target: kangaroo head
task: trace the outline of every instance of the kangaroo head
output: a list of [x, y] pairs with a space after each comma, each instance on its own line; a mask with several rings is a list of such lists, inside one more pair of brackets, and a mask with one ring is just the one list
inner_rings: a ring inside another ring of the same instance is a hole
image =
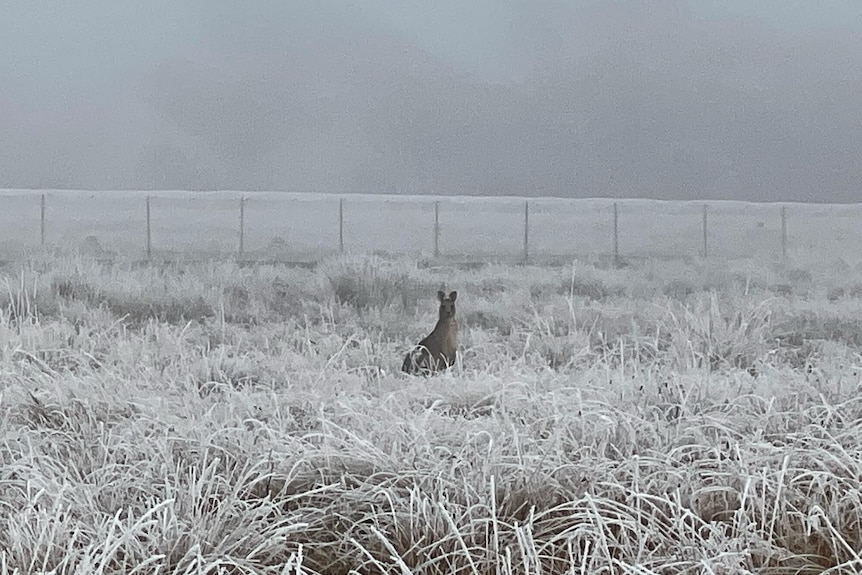
[[456, 309], [455, 308], [455, 303], [457, 296], [457, 291], [452, 291], [447, 297], [444, 291], [440, 290], [437, 295], [440, 302], [439, 317], [442, 320], [451, 318], [455, 316]]

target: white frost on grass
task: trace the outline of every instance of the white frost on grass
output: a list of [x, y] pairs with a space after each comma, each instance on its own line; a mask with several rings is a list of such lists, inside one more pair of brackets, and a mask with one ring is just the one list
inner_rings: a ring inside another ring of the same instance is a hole
[[[858, 355], [859, 299], [825, 297], [831, 286], [815, 278], [805, 295], [775, 295], [782, 270], [740, 271], [730, 266], [705, 273], [682, 265], [611, 270], [583, 264], [561, 269], [488, 268], [474, 271], [420, 269], [410, 260], [338, 258], [313, 271], [214, 264], [171, 269], [104, 266], [78, 258], [26, 263], [6, 271], [0, 310], [0, 573], [230, 572], [235, 573], [700, 573], [819, 572], [830, 566], [858, 569], [862, 414]], [[397, 368], [408, 343], [435, 321], [434, 293], [441, 282], [459, 290], [462, 358], [455, 371], [428, 379], [403, 376]]]

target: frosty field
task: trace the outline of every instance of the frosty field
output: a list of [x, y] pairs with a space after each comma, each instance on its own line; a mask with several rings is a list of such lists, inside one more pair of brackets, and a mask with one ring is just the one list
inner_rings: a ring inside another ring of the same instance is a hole
[[[862, 270], [840, 261], [794, 264], [647, 261], [619, 269], [586, 260], [555, 268], [494, 265], [468, 271], [448, 267], [424, 268], [410, 258], [334, 257], [310, 271], [273, 265], [241, 268], [229, 263], [158, 266], [107, 265], [81, 257], [42, 256], [3, 267], [0, 321], [0, 573], [743, 573], [847, 573], [859, 571], [862, 459], [860, 377]], [[406, 349], [429, 331], [436, 318], [435, 291], [443, 285], [459, 291], [460, 363], [453, 372], [425, 380], [397, 372]]]
[[[240, 200], [245, 195], [243, 249], [245, 259], [309, 261], [339, 253], [339, 199], [344, 198], [344, 245], [346, 253], [390, 253], [420, 257], [433, 255], [434, 201], [439, 201], [439, 252], [444, 256], [463, 260], [492, 258], [511, 262], [523, 259], [525, 201], [529, 201], [528, 255], [538, 262], [564, 257], [591, 257], [613, 253], [613, 200], [587, 199], [442, 197], [219, 192], [116, 192], [0, 190], [0, 259], [14, 259], [41, 245], [41, 196], [45, 195], [45, 245], [93, 249], [87, 238], [91, 235], [107, 254], [139, 258], [146, 256], [146, 200], [150, 196], [151, 255], [155, 258], [200, 257], [236, 254], [239, 248]], [[622, 256], [671, 258], [696, 257], [703, 250], [703, 202], [672, 202], [649, 200], [619, 200], [619, 249]], [[725, 201], [708, 203], [708, 254], [720, 258], [774, 257], [782, 254], [780, 205]], [[787, 209], [787, 251], [791, 256], [811, 258], [823, 253], [852, 254], [862, 249], [862, 205], [789, 204]]]

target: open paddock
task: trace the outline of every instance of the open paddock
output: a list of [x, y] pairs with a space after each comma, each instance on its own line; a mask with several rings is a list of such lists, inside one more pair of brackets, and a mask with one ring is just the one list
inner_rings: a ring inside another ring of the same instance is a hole
[[[241, 267], [235, 262], [132, 264], [43, 254], [0, 268], [0, 573], [435, 573], [807, 573], [859, 571], [860, 536], [862, 271], [833, 256], [810, 262], [642, 260], [622, 268], [575, 260], [564, 266], [422, 267], [411, 257], [334, 256], [309, 269], [274, 264]], [[439, 286], [458, 290], [459, 363], [452, 372], [426, 379], [398, 372], [405, 351], [434, 325]]]

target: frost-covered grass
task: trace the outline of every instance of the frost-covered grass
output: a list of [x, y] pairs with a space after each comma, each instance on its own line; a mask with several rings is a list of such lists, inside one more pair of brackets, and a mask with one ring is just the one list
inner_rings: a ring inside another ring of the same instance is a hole
[[[241, 268], [229, 263], [152, 268], [97, 264], [82, 258], [38, 259], [2, 270], [0, 289], [0, 573], [673, 573], [848, 573], [862, 570], [862, 407], [859, 352], [862, 347], [862, 271], [824, 262], [798, 265], [649, 262], [619, 269], [585, 261], [558, 268], [488, 266], [481, 269], [421, 268], [411, 260], [358, 257], [327, 260], [314, 271], [275, 267]], [[459, 291], [461, 362], [453, 372], [424, 380], [397, 373], [404, 352], [434, 325], [437, 288]]]

